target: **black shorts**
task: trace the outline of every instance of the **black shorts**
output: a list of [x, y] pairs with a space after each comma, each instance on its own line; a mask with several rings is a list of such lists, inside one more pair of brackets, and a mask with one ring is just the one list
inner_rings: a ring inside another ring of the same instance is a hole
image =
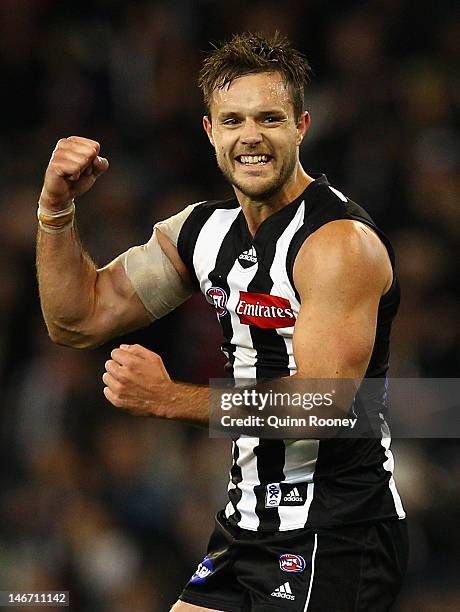
[[209, 542], [207, 554], [186, 586], [180, 597], [182, 601], [208, 608], [229, 612], [268, 612], [281, 611], [302, 612], [387, 612], [398, 594], [407, 565], [408, 542], [406, 521], [394, 519], [370, 524], [329, 529], [302, 529], [272, 533], [254, 532], [233, 527], [229, 524], [221, 511], [216, 518], [216, 527]]

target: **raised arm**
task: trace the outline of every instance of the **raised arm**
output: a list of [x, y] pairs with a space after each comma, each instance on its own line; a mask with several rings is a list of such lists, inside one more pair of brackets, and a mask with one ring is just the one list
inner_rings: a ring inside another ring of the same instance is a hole
[[[39, 216], [40, 220], [37, 243], [37, 267], [40, 296], [43, 314], [51, 339], [58, 343], [80, 348], [94, 347], [111, 338], [149, 324], [155, 317], [141, 299], [125, 269], [126, 259], [118, 258], [102, 269], [98, 269], [83, 248], [73, 221], [74, 210], [72, 200], [90, 189], [99, 176], [108, 169], [108, 160], [99, 156], [100, 144], [92, 140], [79, 137], [70, 137], [59, 141], [54, 151], [47, 169], [39, 202]], [[175, 248], [166, 238], [155, 234], [156, 255], [159, 259], [158, 292], [176, 290], [183, 302], [189, 294], [180, 261], [175, 261]], [[136, 259], [152, 256], [153, 240], [149, 248], [136, 254]]]

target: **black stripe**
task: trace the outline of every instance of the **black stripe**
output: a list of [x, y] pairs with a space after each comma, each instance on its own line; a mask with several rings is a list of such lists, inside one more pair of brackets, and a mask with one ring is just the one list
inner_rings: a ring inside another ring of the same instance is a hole
[[[233, 245], [233, 237], [239, 226], [239, 214], [233, 222], [230, 227], [222, 242], [217, 255], [214, 269], [207, 275], [213, 287], [220, 287], [229, 298], [230, 291], [227, 279], [229, 273], [234, 263], [235, 257]], [[230, 472], [232, 482], [236, 485], [235, 489], [229, 491], [229, 500], [232, 504], [235, 511], [228, 519], [236, 526], [241, 519], [241, 514], [238, 510], [237, 505], [241, 501], [242, 492], [238, 485], [242, 480], [242, 472], [240, 466], [236, 464], [239, 457], [239, 447], [235, 442], [233, 456], [233, 463]], [[222, 349], [228, 357], [227, 369], [232, 372], [233, 368], [235, 347], [231, 342], [233, 335], [233, 328], [230, 315], [228, 312], [220, 318], [224, 338]]]
[[179, 233], [177, 245], [178, 253], [190, 274], [195, 288], [199, 290], [199, 282], [196, 275], [193, 264], [193, 256], [197, 240], [203, 226], [216, 209], [225, 209], [234, 208], [238, 206], [234, 199], [229, 200], [217, 201], [209, 201], [197, 205], [190, 214], [184, 223]]
[[[219, 287], [226, 293], [227, 301], [230, 294], [230, 290], [227, 278], [230, 271], [234, 264], [235, 259], [234, 246], [234, 234], [238, 231], [239, 223], [239, 215], [237, 215], [230, 227], [221, 244], [216, 260], [214, 269], [207, 275], [213, 287]], [[230, 315], [228, 312], [220, 318], [224, 339], [222, 346], [222, 350], [228, 357], [227, 369], [232, 371], [233, 367], [235, 347], [231, 342], [233, 335], [233, 328]]]
[[266, 485], [273, 483], [279, 483], [285, 480], [284, 468], [286, 451], [285, 445], [283, 440], [276, 440], [260, 439], [258, 444], [254, 449], [254, 453], [257, 458], [257, 467], [258, 477], [260, 484], [254, 487], [254, 493], [256, 497], [256, 505], [255, 512], [259, 519], [259, 530], [268, 531], [278, 531], [280, 526], [280, 520], [278, 508], [265, 508], [266, 496]]
[[241, 518], [241, 514], [238, 509], [238, 504], [240, 501], [242, 496], [242, 492], [238, 485], [243, 481], [241, 467], [237, 463], [239, 456], [239, 448], [236, 440], [234, 440], [233, 459], [233, 463], [230, 471], [231, 481], [236, 487], [235, 489], [231, 489], [228, 493], [229, 500], [232, 504], [235, 510], [233, 514], [229, 517], [229, 521], [233, 524], [237, 526]]
[[[254, 348], [257, 352], [256, 367], [257, 381], [289, 375], [289, 358], [284, 339], [277, 333], [276, 329], [263, 329], [250, 325], [250, 332]], [[247, 288], [247, 292], [270, 294], [273, 286], [273, 281], [269, 274], [275, 255], [277, 243], [298, 210], [298, 206], [291, 207], [282, 218], [283, 223], [278, 223], [276, 227], [272, 229], [269, 240], [264, 241], [264, 247], [258, 247], [260, 233], [256, 234], [254, 242], [259, 259], [259, 264], [257, 272]]]
[[[266, 485], [283, 481], [285, 477], [284, 471], [285, 459], [285, 445], [283, 440], [265, 440], [261, 439], [253, 451], [257, 458], [257, 471], [260, 484], [253, 489], [257, 500], [255, 511], [259, 519], [259, 529], [277, 531], [280, 526], [280, 520], [278, 508], [265, 508], [266, 496]], [[256, 375], [258, 381], [278, 377], [289, 376], [289, 356], [284, 339], [273, 329], [262, 329], [250, 325], [250, 330], [253, 346], [257, 353], [256, 364]], [[288, 214], [283, 215], [283, 223], [278, 223], [277, 227], [272, 228], [270, 239], [266, 241], [264, 249], [257, 249], [257, 234], [254, 242], [258, 252], [259, 264], [257, 272], [248, 286], [247, 291], [252, 292], [270, 294], [273, 286], [273, 281], [269, 274], [275, 255], [277, 243], [298, 210], [298, 206], [291, 208]]]

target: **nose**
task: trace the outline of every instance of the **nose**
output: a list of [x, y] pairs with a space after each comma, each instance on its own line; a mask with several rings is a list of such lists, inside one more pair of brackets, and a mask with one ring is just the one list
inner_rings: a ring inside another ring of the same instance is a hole
[[245, 121], [240, 137], [241, 143], [249, 145], [255, 145], [259, 144], [262, 140], [262, 135], [258, 127], [257, 122], [251, 119]]

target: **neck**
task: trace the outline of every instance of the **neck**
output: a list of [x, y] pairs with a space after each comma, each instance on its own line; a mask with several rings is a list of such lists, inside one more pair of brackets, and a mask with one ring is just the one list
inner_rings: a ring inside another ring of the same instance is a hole
[[255, 200], [242, 193], [238, 188], [234, 187], [237, 198], [245, 216], [250, 233], [254, 236], [258, 228], [269, 216], [288, 205], [301, 195], [306, 188], [314, 179], [305, 172], [300, 163], [298, 163], [290, 179], [282, 186], [280, 190], [265, 200]]

